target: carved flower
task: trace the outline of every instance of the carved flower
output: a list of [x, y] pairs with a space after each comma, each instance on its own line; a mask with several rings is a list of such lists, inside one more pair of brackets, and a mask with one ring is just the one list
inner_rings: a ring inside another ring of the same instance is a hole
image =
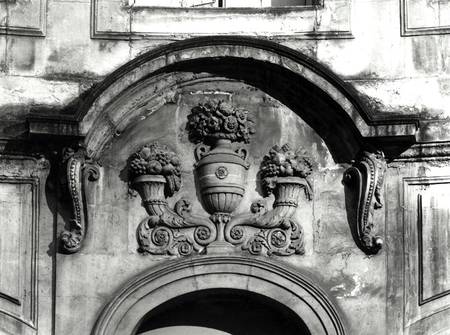
[[253, 122], [249, 117], [247, 111], [236, 108], [229, 104], [222, 101], [217, 102], [206, 102], [192, 108], [191, 112], [188, 116], [188, 120], [186, 127], [189, 133], [189, 139], [194, 143], [198, 143], [202, 142], [206, 144], [211, 144], [207, 142], [213, 142], [218, 139], [227, 139], [236, 142], [242, 142], [249, 143], [250, 135], [254, 133]]
[[225, 130], [231, 133], [232, 132], [236, 131], [238, 128], [238, 123], [236, 117], [232, 116], [230, 116], [226, 118], [224, 122], [224, 126]]
[[184, 242], [180, 242], [178, 247], [178, 251], [181, 256], [186, 256], [191, 254], [193, 250], [192, 245], [186, 241], [182, 241]]
[[265, 202], [262, 200], [260, 199], [252, 203], [250, 208], [251, 212], [255, 214], [260, 213], [264, 211], [266, 206], [265, 207]]
[[285, 247], [287, 243], [287, 239], [286, 234], [282, 231], [278, 229], [271, 233], [271, 244], [276, 247], [279, 248]]
[[211, 130], [216, 131], [220, 130], [220, 123], [218, 118], [213, 116], [209, 119], [209, 123], [208, 124], [211, 129]]
[[167, 231], [164, 229], [157, 229], [153, 232], [152, 236], [153, 242], [156, 246], [163, 246], [167, 244], [168, 244], [170, 238], [169, 235], [168, 231]]
[[218, 106], [220, 111], [221, 112], [226, 116], [232, 115], [234, 112], [234, 108], [229, 104], [225, 102], [219, 102]]
[[230, 235], [233, 240], [240, 240], [243, 236], [244, 233], [242, 228], [240, 227], [233, 227], [230, 232]]
[[256, 238], [250, 244], [249, 248], [249, 252], [254, 255], [256, 255], [261, 254], [263, 247], [263, 242]]
[[242, 110], [237, 110], [236, 112], [236, 116], [238, 120], [240, 123], [244, 123], [247, 119], [247, 113], [249, 112]]
[[196, 230], [196, 234], [197, 238], [201, 241], [204, 241], [210, 238], [211, 234], [209, 229], [205, 227], [200, 227]]

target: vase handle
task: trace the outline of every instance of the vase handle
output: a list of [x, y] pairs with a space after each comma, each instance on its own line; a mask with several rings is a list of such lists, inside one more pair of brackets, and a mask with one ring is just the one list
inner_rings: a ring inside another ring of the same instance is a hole
[[241, 147], [237, 149], [236, 152], [243, 160], [246, 160], [248, 156], [248, 150], [246, 148], [242, 147]]
[[200, 145], [197, 145], [194, 151], [195, 159], [198, 161], [202, 159], [210, 150], [210, 148], [206, 145], [202, 144], [198, 144]]

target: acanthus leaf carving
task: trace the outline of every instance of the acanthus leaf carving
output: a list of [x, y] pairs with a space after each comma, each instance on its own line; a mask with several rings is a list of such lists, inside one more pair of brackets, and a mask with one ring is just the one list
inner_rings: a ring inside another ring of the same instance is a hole
[[374, 210], [381, 208], [383, 207], [382, 192], [385, 172], [387, 167], [384, 155], [381, 151], [372, 152], [366, 151], [362, 151], [352, 166], [345, 171], [343, 181], [350, 192], [347, 196], [347, 213], [350, 226], [353, 237], [358, 247], [365, 253], [369, 255], [376, 255], [382, 247], [383, 243], [383, 239], [377, 235], [378, 227], [378, 223], [374, 219]]
[[72, 211], [68, 229], [63, 231], [60, 236], [62, 252], [73, 253], [78, 252], [81, 248], [86, 235], [88, 216], [86, 206], [86, 200], [85, 187], [89, 181], [95, 181], [99, 179], [100, 173], [98, 164], [90, 159], [82, 148], [76, 150], [70, 147], [63, 150], [63, 154], [62, 163], [65, 171], [64, 182], [67, 186], [68, 193], [71, 199]]

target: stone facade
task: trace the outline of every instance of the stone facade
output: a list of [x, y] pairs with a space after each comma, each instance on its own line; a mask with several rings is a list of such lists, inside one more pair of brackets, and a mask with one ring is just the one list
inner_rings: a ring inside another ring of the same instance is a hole
[[[151, 1], [112, 1], [0, 0], [0, 334], [29, 335], [137, 334], [152, 330], [153, 319], [162, 320], [166, 306], [192, 306], [186, 297], [216, 291], [224, 306], [231, 306], [242, 297], [275, 313], [287, 309], [292, 322], [300, 320], [296, 331], [314, 334], [450, 334], [449, 206], [450, 188], [450, 78], [450, 5], [445, 1], [382, 0], [329, 0], [300, 7], [258, 8], [154, 8]], [[201, 318], [189, 326], [203, 326]]]

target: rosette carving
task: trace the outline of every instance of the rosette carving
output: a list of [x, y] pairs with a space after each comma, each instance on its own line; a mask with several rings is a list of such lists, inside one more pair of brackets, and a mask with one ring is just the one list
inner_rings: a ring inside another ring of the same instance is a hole
[[181, 188], [181, 163], [178, 156], [166, 147], [157, 143], [153, 143], [144, 146], [130, 156], [128, 160], [128, 167], [130, 187], [138, 192], [142, 200], [142, 204], [150, 216], [138, 225], [137, 238], [139, 245], [139, 250], [144, 253], [178, 255], [186, 256], [196, 252], [201, 252], [205, 246], [215, 239], [216, 233], [214, 224], [207, 219], [192, 214], [190, 201], [183, 199], [177, 202], [174, 209], [169, 207], [166, 199], [176, 193]]
[[65, 172], [65, 176], [62, 183], [67, 185], [68, 194], [72, 201], [71, 219], [69, 221], [69, 225], [68, 229], [62, 232], [60, 238], [62, 251], [69, 253], [74, 253], [80, 250], [83, 242], [86, 235], [87, 229], [88, 216], [86, 208], [85, 188], [89, 182], [98, 180], [99, 176], [99, 166], [88, 157], [83, 149], [75, 150], [71, 148], [66, 148], [63, 152], [62, 165]]
[[365, 253], [369, 255], [377, 254], [381, 248], [383, 243], [383, 239], [377, 235], [377, 230], [378, 223], [374, 221], [373, 215], [375, 210], [383, 207], [382, 192], [384, 177], [386, 170], [386, 163], [383, 152], [379, 151], [373, 153], [364, 150], [350, 168], [345, 171], [343, 181], [346, 187], [347, 215], [353, 237], [358, 247]]

